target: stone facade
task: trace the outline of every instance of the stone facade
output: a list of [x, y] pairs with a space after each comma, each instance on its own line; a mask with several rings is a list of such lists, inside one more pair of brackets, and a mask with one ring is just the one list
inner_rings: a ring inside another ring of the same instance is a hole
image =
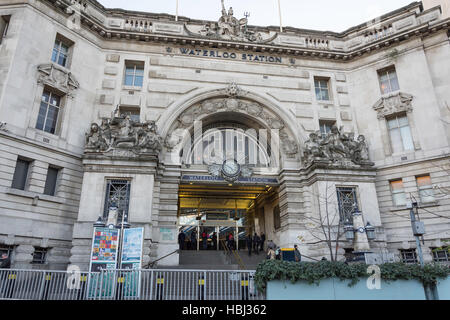
[[[88, 269], [93, 224], [105, 211], [105, 192], [108, 179], [124, 179], [131, 182], [128, 222], [144, 228], [144, 264], [177, 250], [178, 194], [183, 175], [209, 176], [208, 165], [188, 165], [178, 157], [186, 138], [181, 132], [195, 132], [195, 122], [234, 121], [249, 128], [276, 130], [279, 152], [276, 171], [257, 168], [247, 175], [276, 179], [276, 192], [258, 200], [254, 228], [284, 248], [298, 243], [304, 255], [319, 259], [330, 254], [325, 242], [312, 232], [316, 219], [326, 211], [335, 217], [339, 210], [336, 188], [355, 188], [364, 223], [369, 222], [376, 228], [376, 239], [370, 242], [371, 251], [399, 254], [401, 249], [415, 248], [407, 208], [394, 205], [391, 181], [402, 179], [404, 194], [420, 199], [417, 177], [429, 176], [433, 185], [435, 201], [420, 204], [419, 214], [426, 227], [424, 254], [427, 261], [432, 261], [431, 248], [440, 247], [450, 238], [450, 199], [445, 190], [450, 187], [450, 79], [447, 72], [450, 67], [449, 19], [446, 11], [417, 2], [341, 33], [309, 31], [295, 28], [253, 27], [224, 8], [216, 21], [202, 21], [162, 14], [137, 13], [105, 8], [94, 0], [24, 1], [7, 0], [0, 7], [1, 27], [8, 26], [0, 45], [0, 247], [13, 247], [13, 267], [64, 269], [69, 263]], [[44, 91], [60, 97], [58, 114], [53, 132], [37, 129]], [[407, 120], [413, 147], [399, 152], [393, 145], [389, 121], [400, 116]], [[29, 162], [25, 190], [12, 187], [18, 158]], [[382, 73], [394, 68], [399, 87], [384, 94], [380, 89]], [[59, 169], [54, 195], [44, 194], [49, 166]], [[52, 60], [56, 41], [65, 44], [67, 58], [63, 66]], [[138, 66], [142, 73], [141, 82], [126, 83], [128, 66]], [[42, 265], [32, 263], [35, 248], [47, 249], [46, 263]], [[354, 244], [343, 239], [337, 251], [340, 257]], [[160, 265], [178, 265], [178, 256], [174, 254], [161, 261]], [[275, 227], [273, 214], [278, 205], [281, 225]], [[327, 97], [320, 97], [320, 83], [327, 83]], [[331, 134], [320, 133], [324, 123], [330, 124]], [[338, 226], [335, 221], [330, 227], [336, 234]]]

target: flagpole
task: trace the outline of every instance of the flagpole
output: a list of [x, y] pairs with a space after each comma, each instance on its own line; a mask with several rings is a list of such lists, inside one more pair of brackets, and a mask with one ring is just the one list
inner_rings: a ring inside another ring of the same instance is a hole
[[283, 32], [282, 21], [281, 6], [281, 0], [278, 0], [279, 15], [280, 23], [280, 30], [281, 34]]
[[179, 0], [176, 0], [176, 16], [175, 21], [178, 21], [178, 17], [179, 7]]

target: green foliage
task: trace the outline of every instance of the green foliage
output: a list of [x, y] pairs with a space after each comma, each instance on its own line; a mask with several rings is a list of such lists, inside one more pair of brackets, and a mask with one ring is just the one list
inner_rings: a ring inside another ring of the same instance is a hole
[[[300, 281], [304, 281], [311, 285], [313, 284], [319, 285], [321, 280], [331, 278], [337, 278], [342, 281], [349, 280], [349, 286], [353, 286], [362, 278], [368, 278], [371, 274], [367, 273], [368, 265], [362, 263], [352, 264], [347, 264], [343, 262], [339, 262], [321, 261], [316, 263], [308, 262], [304, 262], [300, 263], [276, 260], [267, 260], [258, 265], [255, 276], [255, 284], [259, 291], [265, 290], [267, 281], [276, 280], [290, 281], [293, 283]], [[430, 284], [435, 283], [438, 278], [447, 278], [450, 274], [450, 267], [445, 265], [433, 264], [427, 264], [422, 268], [416, 264], [390, 263], [379, 265], [381, 272], [381, 279], [386, 281], [405, 280], [418, 280], [425, 284]]]

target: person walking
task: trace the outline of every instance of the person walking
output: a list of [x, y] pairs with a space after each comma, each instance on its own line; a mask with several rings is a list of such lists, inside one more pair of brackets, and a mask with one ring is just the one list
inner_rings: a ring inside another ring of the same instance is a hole
[[246, 243], [248, 250], [248, 255], [251, 256], [253, 243], [252, 238], [250, 234], [248, 234], [246, 239]]
[[191, 232], [191, 249], [193, 250], [197, 250], [197, 234], [195, 230]]
[[260, 238], [255, 231], [253, 238], [253, 245], [255, 253], [259, 255]]
[[183, 231], [180, 231], [179, 236], [178, 234], [178, 238], [179, 246], [180, 250], [184, 250], [185, 240], [186, 237]]
[[207, 231], [203, 231], [202, 234], [202, 241], [203, 249], [206, 250], [207, 250], [207, 240], [208, 236], [206, 232]]
[[295, 262], [301, 262], [301, 254], [298, 249], [298, 246], [296, 245], [294, 245], [294, 252]]
[[264, 251], [264, 245], [266, 238], [265, 234], [263, 233], [261, 233], [260, 240], [260, 251]]

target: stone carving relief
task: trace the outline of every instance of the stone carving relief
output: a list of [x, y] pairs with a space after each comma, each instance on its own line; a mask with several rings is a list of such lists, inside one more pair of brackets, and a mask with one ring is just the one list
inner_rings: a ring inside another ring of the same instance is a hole
[[186, 129], [188, 130], [193, 126], [195, 121], [201, 119], [201, 117], [219, 112], [235, 112], [245, 114], [263, 121], [271, 129], [278, 130], [281, 146], [281, 151], [290, 158], [295, 157], [299, 150], [296, 141], [291, 137], [285, 124], [281, 118], [275, 114], [267, 112], [259, 103], [245, 99], [247, 92], [239, 88], [235, 83], [231, 83], [227, 88], [217, 91], [217, 96], [224, 95], [227, 97], [207, 100], [194, 105], [182, 113], [178, 118], [176, 122], [172, 127], [170, 132], [166, 137], [164, 144], [167, 149], [171, 151], [181, 143]]
[[398, 113], [403, 112], [412, 112], [412, 104], [413, 96], [402, 92], [399, 92], [382, 98], [372, 107], [377, 113], [378, 119], [383, 119], [387, 116]]
[[8, 129], [6, 128], [7, 124], [6, 122], [0, 122], [0, 131], [8, 132]]
[[368, 146], [363, 135], [360, 135], [356, 140], [354, 133], [344, 134], [334, 125], [329, 133], [324, 137], [319, 133], [311, 133], [308, 140], [305, 143], [305, 148], [303, 154], [304, 160], [307, 165], [317, 162], [329, 164], [335, 164], [347, 166], [357, 165], [362, 166], [372, 166], [375, 164], [369, 160]]
[[162, 148], [163, 141], [157, 132], [157, 127], [154, 121], [149, 121], [142, 123], [138, 123], [131, 120], [129, 116], [119, 116], [116, 111], [110, 119], [103, 117], [101, 125], [94, 123], [91, 126], [90, 131], [86, 134], [85, 149], [85, 153], [103, 154], [117, 156], [136, 157], [142, 155], [158, 155]]
[[57, 89], [69, 95], [73, 92], [72, 91], [78, 88], [79, 84], [73, 75], [67, 70], [52, 63], [48, 64], [42, 64], [37, 67], [39, 72], [38, 79], [38, 83], [48, 85], [53, 88]]
[[264, 39], [261, 33], [248, 29], [248, 21], [247, 17], [239, 20], [234, 17], [234, 13], [232, 7], [227, 11], [225, 8], [224, 0], [221, 0], [222, 4], [222, 14], [217, 23], [209, 23], [204, 25], [197, 35], [215, 39], [232, 40], [239, 41], [261, 43], [265, 43], [273, 41], [278, 35], [278, 34], [273, 35], [268, 38]]

